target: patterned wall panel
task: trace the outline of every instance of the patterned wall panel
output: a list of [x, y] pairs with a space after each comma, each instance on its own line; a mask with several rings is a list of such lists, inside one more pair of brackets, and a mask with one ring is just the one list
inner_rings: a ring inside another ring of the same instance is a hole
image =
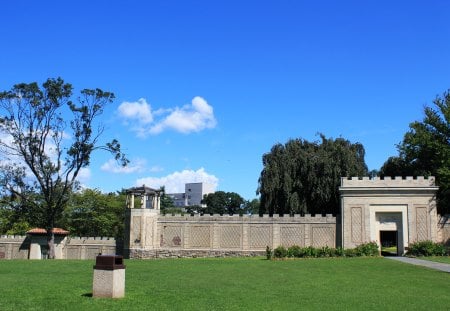
[[152, 246], [153, 244], [153, 218], [149, 217], [146, 218], [145, 229], [146, 227], [145, 236], [145, 242], [146, 246]]
[[[141, 228], [140, 223], [141, 217], [137, 216], [133, 216], [132, 223], [133, 224], [132, 231], [132, 239], [130, 242], [130, 243], [135, 244], [139, 244], [140, 242]], [[140, 241], [135, 241], [138, 240]]]
[[67, 255], [66, 253], [67, 259], [80, 259], [80, 254], [81, 248], [79, 247], [68, 247], [67, 250]]
[[241, 248], [241, 244], [242, 226], [240, 225], [222, 225], [220, 228], [220, 239], [219, 244], [221, 248]]
[[181, 247], [182, 243], [182, 229], [181, 225], [178, 225], [174, 226], [165, 226], [163, 227], [160, 239], [160, 246], [163, 247]]
[[27, 259], [28, 257], [28, 249], [24, 249], [19, 245], [12, 245], [11, 252], [13, 253], [11, 254], [13, 259]]
[[191, 237], [190, 235], [191, 240], [190, 243], [192, 248], [207, 248], [211, 247], [211, 233], [210, 226], [194, 226], [192, 227], [191, 228]]
[[362, 208], [360, 207], [353, 207], [351, 210], [351, 238], [353, 243], [361, 243], [362, 241], [362, 225], [363, 227], [362, 218]]
[[303, 247], [304, 245], [304, 225], [297, 225], [293, 226], [281, 226], [280, 229], [280, 233], [281, 245], [288, 247], [295, 245]]
[[416, 210], [416, 234], [417, 241], [422, 241], [427, 240], [429, 239], [428, 235], [427, 216], [427, 208], [425, 207], [417, 207]]
[[250, 236], [249, 242], [250, 248], [255, 249], [265, 249], [266, 247], [267, 246], [272, 247], [272, 236], [271, 231], [272, 227], [268, 225], [252, 225], [249, 227], [250, 231], [249, 238]]
[[315, 247], [325, 247], [323, 246], [335, 247], [334, 227], [313, 226], [315, 227], [312, 227], [312, 246]]
[[99, 255], [101, 252], [101, 248], [100, 246], [98, 247], [87, 247], [86, 250], [86, 259], [95, 259], [97, 255]]

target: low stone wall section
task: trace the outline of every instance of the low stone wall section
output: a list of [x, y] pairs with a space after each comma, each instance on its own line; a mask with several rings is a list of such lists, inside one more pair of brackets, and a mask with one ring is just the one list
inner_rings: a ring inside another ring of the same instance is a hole
[[0, 259], [28, 259], [28, 256], [30, 244], [30, 239], [25, 236], [18, 236], [0, 235]]
[[[116, 254], [116, 241], [114, 238], [104, 237], [65, 237], [60, 244], [61, 250], [60, 254], [61, 258], [56, 259], [94, 259], [99, 254]], [[45, 247], [46, 237], [35, 237], [31, 238], [27, 236], [14, 236], [2, 235], [0, 238], [0, 259], [28, 259], [29, 257], [30, 247], [32, 243], [37, 243]]]
[[109, 255], [116, 254], [116, 241], [114, 238], [102, 237], [68, 237], [66, 240], [65, 246], [63, 250], [66, 259], [95, 259], [97, 255], [102, 254]]
[[265, 256], [267, 252], [263, 251], [241, 251], [201, 250], [182, 250], [164, 249], [154, 250], [132, 249], [130, 253], [130, 258], [137, 259], [145, 259], [168, 258], [202, 258], [213, 257], [217, 258], [234, 257], [248, 257]]

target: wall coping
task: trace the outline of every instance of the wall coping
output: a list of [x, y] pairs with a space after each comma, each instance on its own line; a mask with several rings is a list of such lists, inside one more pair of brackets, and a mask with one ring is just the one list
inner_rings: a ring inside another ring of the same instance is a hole
[[263, 216], [257, 215], [229, 215], [211, 214], [213, 215], [207, 214], [202, 215], [196, 214], [192, 215], [187, 213], [188, 214], [167, 214], [158, 216], [159, 219], [170, 218], [181, 218], [179, 217], [187, 218], [191, 218], [192, 220], [203, 219], [214, 220], [218, 218], [234, 220], [239, 219], [272, 219], [295, 218], [307, 219], [314, 218], [335, 218], [337, 217], [331, 214], [326, 214], [325, 216], [316, 214], [317, 215], [307, 214], [301, 216], [300, 214], [288, 215], [281, 216], [277, 214], [271, 215], [267, 214], [261, 215]]
[[430, 176], [426, 178], [423, 176], [419, 176], [415, 177], [409, 176], [404, 178], [400, 176], [395, 177], [383, 177], [385, 178], [375, 177], [371, 178], [367, 177], [341, 177], [341, 188], [352, 187], [362, 187], [366, 188], [381, 187], [397, 187], [401, 188], [406, 187], [410, 188], [425, 187], [435, 187], [435, 176]]

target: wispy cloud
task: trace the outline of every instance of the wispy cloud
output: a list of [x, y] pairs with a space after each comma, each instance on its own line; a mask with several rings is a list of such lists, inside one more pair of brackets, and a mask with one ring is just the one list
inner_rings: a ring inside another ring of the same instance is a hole
[[123, 102], [118, 109], [118, 113], [128, 126], [140, 136], [145, 136], [150, 134], [155, 135], [159, 134], [166, 130], [172, 130], [186, 134], [214, 128], [217, 124], [212, 105], [211, 107], [204, 98], [197, 96], [192, 99], [190, 104], [179, 107], [164, 109], [159, 109], [153, 112], [150, 105], [142, 98], [135, 102]]
[[127, 166], [123, 166], [119, 164], [116, 160], [112, 159], [110, 159], [105, 163], [101, 166], [101, 170], [108, 172], [115, 173], [127, 174], [146, 171], [145, 170], [146, 161], [142, 159], [135, 159], [130, 162]]
[[185, 188], [185, 183], [202, 182], [212, 184], [216, 189], [218, 184], [219, 179], [215, 176], [206, 172], [204, 168], [201, 168], [196, 171], [192, 170], [177, 171], [173, 173], [163, 177], [149, 177], [138, 179], [136, 182], [136, 186], [140, 186], [145, 185], [156, 189], [162, 187], [160, 186], [165, 186], [166, 192], [169, 193], [179, 193], [184, 192]]

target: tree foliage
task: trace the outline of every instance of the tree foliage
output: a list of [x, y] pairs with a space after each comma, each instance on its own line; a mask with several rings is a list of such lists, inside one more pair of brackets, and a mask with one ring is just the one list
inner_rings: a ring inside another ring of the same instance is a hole
[[124, 218], [124, 209], [126, 202], [126, 193], [111, 193], [105, 194], [96, 189], [85, 189], [72, 195], [64, 212], [64, 218], [65, 228], [69, 231], [71, 236], [97, 236], [123, 238]]
[[81, 169], [87, 167], [90, 163], [92, 151], [102, 149], [110, 152], [126, 166], [127, 160], [121, 151], [119, 142], [115, 140], [105, 144], [100, 144], [99, 140], [104, 128], [95, 122], [102, 113], [105, 106], [113, 101], [115, 94], [97, 89], [84, 89], [76, 99], [72, 100], [73, 90], [72, 85], [64, 82], [61, 78], [49, 79], [40, 86], [36, 83], [23, 83], [14, 85], [11, 90], [0, 92], [0, 155], [2, 156], [0, 166], [0, 186], [4, 196], [9, 194], [13, 200], [19, 199], [19, 206], [28, 208], [30, 212], [34, 213], [36, 222], [48, 231], [50, 258], [54, 258], [54, 238], [51, 229], [60, 224], [62, 214], [72, 191], [77, 185], [77, 178]]
[[409, 131], [405, 134], [403, 140], [397, 147], [399, 151], [399, 155], [388, 159], [384, 164], [380, 170], [380, 176], [435, 176], [438, 184], [440, 188], [438, 194], [438, 208], [439, 212], [446, 213], [450, 213], [450, 89], [441, 96], [437, 96], [433, 102], [434, 106], [426, 106], [424, 109], [424, 117], [422, 121], [411, 122]]
[[348, 176], [364, 176], [368, 173], [364, 158], [365, 154], [364, 147], [358, 143], [353, 143], [342, 138], [334, 139], [328, 139], [321, 133], [321, 142], [311, 142], [301, 139], [291, 139], [285, 145], [277, 144], [273, 146], [270, 152], [263, 155], [263, 168], [259, 180], [259, 186], [257, 191], [261, 196], [260, 214], [265, 213], [292, 214], [297, 213], [301, 214], [310, 213], [314, 214], [337, 213], [339, 206], [339, 192], [340, 178]]
[[206, 204], [206, 208], [202, 208], [202, 212], [206, 214], [212, 214], [216, 213], [221, 214], [230, 214], [228, 215], [238, 214], [242, 212], [241, 208], [245, 201], [238, 193], [232, 192], [216, 191], [216, 192], [205, 195], [202, 201], [202, 204]]

